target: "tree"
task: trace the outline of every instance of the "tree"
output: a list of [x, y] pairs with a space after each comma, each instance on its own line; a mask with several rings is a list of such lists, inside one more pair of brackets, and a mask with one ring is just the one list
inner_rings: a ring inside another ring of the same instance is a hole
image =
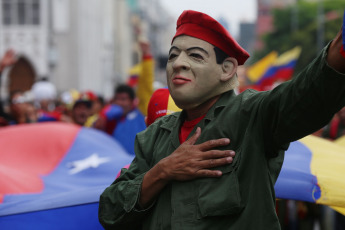
[[274, 31], [268, 34], [265, 34], [262, 38], [265, 48], [254, 53], [253, 62], [255, 62], [274, 50], [280, 54], [297, 46], [302, 46], [302, 52], [295, 68], [295, 73], [300, 72], [307, 64], [311, 62], [320, 51], [318, 47], [318, 13], [323, 10], [324, 26], [324, 36], [323, 40], [325, 45], [335, 36], [341, 27], [343, 14], [345, 7], [345, 1], [341, 0], [327, 0], [320, 2], [300, 1], [293, 5], [285, 8], [275, 9], [272, 11], [274, 24]]

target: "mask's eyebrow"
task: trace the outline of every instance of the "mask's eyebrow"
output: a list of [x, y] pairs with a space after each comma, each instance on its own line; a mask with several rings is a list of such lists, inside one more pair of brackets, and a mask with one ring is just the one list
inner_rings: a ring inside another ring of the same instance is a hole
[[172, 50], [177, 49], [175, 50], [179, 50], [176, 46], [172, 46], [169, 51], [169, 55], [170, 54]]
[[[200, 47], [191, 47], [185, 50], [190, 51], [195, 49], [200, 51], [204, 53], [208, 56], [209, 56], [209, 53], [204, 49]], [[173, 50], [180, 50], [178, 47], [174, 46], [172, 46], [169, 51], [169, 55], [172, 51]]]
[[204, 49], [200, 47], [191, 47], [186, 50], [189, 51], [195, 49], [196, 49], [204, 53], [208, 56], [209, 56], [209, 53]]

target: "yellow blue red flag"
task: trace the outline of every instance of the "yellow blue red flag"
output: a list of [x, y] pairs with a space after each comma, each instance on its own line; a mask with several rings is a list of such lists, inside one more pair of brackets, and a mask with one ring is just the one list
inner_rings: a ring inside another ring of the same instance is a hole
[[257, 81], [256, 84], [260, 86], [262, 90], [271, 90], [275, 82], [280, 81], [285, 81], [290, 80], [293, 74], [294, 68], [300, 55], [301, 51], [301, 47], [297, 46], [296, 47], [292, 49], [287, 51], [279, 56], [274, 62], [266, 71]]
[[338, 211], [344, 210], [345, 206], [345, 147], [322, 138], [314, 136], [308, 136], [300, 140], [292, 143], [286, 152], [282, 170], [275, 185], [275, 189], [277, 198], [298, 200], [316, 203], [330, 206]]
[[273, 51], [267, 55], [254, 64], [248, 68], [247, 73], [248, 79], [253, 83], [255, 83], [259, 81], [266, 72], [267, 71], [269, 67], [271, 67], [276, 60], [277, 60], [278, 54], [276, 51]]

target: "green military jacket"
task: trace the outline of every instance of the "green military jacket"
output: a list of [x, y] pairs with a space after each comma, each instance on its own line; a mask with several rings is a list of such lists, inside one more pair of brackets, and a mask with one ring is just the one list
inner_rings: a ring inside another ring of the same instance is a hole
[[197, 144], [212, 139], [227, 137], [232, 141], [228, 146], [218, 148], [235, 150], [236, 155], [232, 164], [218, 167], [224, 174], [219, 178], [202, 178], [184, 182], [174, 181], [165, 187], [151, 207], [146, 210], [140, 210], [137, 204], [144, 174], [158, 162], [173, 152], [180, 145], [178, 135], [180, 127], [184, 119], [184, 112], [174, 114], [161, 118], [145, 130], [137, 135], [135, 146], [136, 156], [128, 170], [124, 170], [119, 178], [103, 192], [100, 198], [99, 217], [101, 223], [106, 229], [185, 230], [211, 229], [216, 230], [243, 230], [247, 229], [264, 230], [270, 230], [281, 229], [275, 210], [275, 195], [274, 186], [282, 166], [285, 151], [290, 142], [297, 140], [319, 129], [328, 123], [335, 112], [345, 105], [345, 76], [337, 72], [328, 66], [325, 60], [326, 48], [300, 75], [289, 82], [283, 83], [271, 91], [259, 92], [248, 90], [238, 95], [231, 91], [224, 93], [197, 126], [201, 127], [202, 132]]

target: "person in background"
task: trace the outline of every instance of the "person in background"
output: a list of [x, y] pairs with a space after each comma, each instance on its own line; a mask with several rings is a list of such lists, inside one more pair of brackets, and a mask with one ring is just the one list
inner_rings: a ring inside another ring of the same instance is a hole
[[27, 103], [26, 113], [27, 123], [34, 123], [38, 122], [38, 112], [33, 102], [29, 103]]
[[0, 127], [9, 125], [8, 124], [9, 116], [5, 110], [1, 96], [1, 88], [2, 88], [1, 84], [2, 80], [2, 76], [3, 70], [7, 67], [12, 66], [16, 61], [16, 56], [14, 50], [10, 49], [5, 52], [5, 54], [1, 57], [0, 62]]
[[93, 98], [90, 98], [90, 94], [86, 93], [81, 93], [80, 96], [74, 103], [71, 110], [71, 114], [72, 122], [78, 125], [83, 126], [84, 126], [87, 121], [87, 120], [92, 114], [92, 110]]
[[69, 89], [71, 90], [64, 91], [58, 96], [57, 100], [56, 107], [55, 111], [60, 114], [61, 114], [60, 118], [60, 122], [61, 121], [69, 123], [73, 123], [71, 116], [71, 112], [74, 104], [80, 97], [80, 93], [81, 94], [78, 90], [74, 89]]
[[48, 81], [49, 80], [45, 77], [44, 77], [34, 83], [31, 89], [31, 90], [34, 100], [35, 107], [37, 108], [38, 113], [38, 117], [37, 122], [63, 121], [63, 117], [60, 111], [56, 110], [57, 96], [57, 90], [54, 84]]
[[176, 33], [172, 40], [166, 69], [169, 91], [177, 106], [184, 110], [161, 118], [152, 124], [144, 131], [137, 134], [135, 145], [135, 157], [128, 170], [101, 193], [99, 205], [99, 221], [105, 229], [207, 229], [234, 230], [238, 229], [279, 230], [280, 226], [275, 207], [275, 199], [274, 185], [282, 167], [285, 152], [291, 142], [308, 135], [324, 126], [345, 104], [345, 53], [342, 44], [345, 40], [340, 32], [304, 70], [291, 81], [281, 84], [271, 91], [260, 92], [253, 90], [247, 90], [237, 95], [234, 90], [238, 84], [236, 76], [237, 67], [244, 64], [249, 55], [216, 20], [201, 12], [187, 10], [182, 13], [177, 21]]
[[100, 95], [98, 95], [93, 92], [89, 90], [85, 92], [85, 93], [89, 95], [89, 98], [91, 98], [92, 102], [91, 114], [84, 125], [84, 126], [88, 127], [92, 127], [95, 122], [99, 117], [99, 114], [102, 110], [105, 105], [105, 103], [104, 98]]
[[324, 138], [326, 138], [332, 140], [332, 141], [344, 135], [345, 135], [345, 107], [344, 107], [338, 112], [337, 112], [331, 121], [327, 126], [322, 129], [322, 134], [320, 135]]
[[169, 88], [161, 88], [156, 90], [155, 90], [150, 99], [149, 104], [148, 102], [147, 116], [145, 117], [146, 125], [149, 126], [153, 123], [159, 118], [163, 117], [163, 116], [171, 114], [175, 112], [181, 111], [181, 109], [177, 107], [172, 98], [169, 92]]
[[133, 88], [127, 85], [123, 84], [116, 87], [113, 98], [110, 104], [104, 107], [100, 113], [98, 118], [93, 127], [102, 130], [111, 135], [121, 144], [128, 153], [134, 155], [134, 142], [136, 134], [146, 128], [144, 116], [141, 113], [137, 108], [138, 101], [135, 95]]
[[57, 97], [57, 92], [56, 88], [54, 84], [48, 81], [48, 78], [44, 77], [43, 78], [39, 80], [34, 83], [31, 89], [31, 91], [34, 97], [35, 103], [38, 109], [44, 112], [50, 112], [55, 110], [56, 103]]
[[25, 93], [20, 90], [14, 90], [11, 94], [9, 100], [8, 105], [9, 103], [9, 113], [7, 118], [9, 126], [10, 125], [14, 125], [21, 124], [30, 123], [34, 122], [30, 119], [33, 117], [28, 117], [28, 107], [33, 103], [31, 99], [30, 94], [29, 92], [25, 92]]

